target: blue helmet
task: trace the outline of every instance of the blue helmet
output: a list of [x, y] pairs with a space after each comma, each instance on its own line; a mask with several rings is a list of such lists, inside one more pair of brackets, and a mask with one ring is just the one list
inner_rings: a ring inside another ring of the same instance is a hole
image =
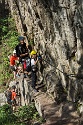
[[22, 36], [19, 36], [18, 39], [18, 41], [24, 40], [26, 38]]

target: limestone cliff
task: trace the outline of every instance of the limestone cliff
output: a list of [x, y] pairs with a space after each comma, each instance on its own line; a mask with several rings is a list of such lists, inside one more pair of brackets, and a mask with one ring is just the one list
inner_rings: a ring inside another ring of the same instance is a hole
[[62, 85], [61, 90], [63, 87], [63, 89], [62, 93], [66, 92], [66, 98], [71, 101], [76, 101], [80, 100], [81, 104], [83, 101], [83, 51], [83, 15], [83, 0], [33, 0], [8, 0], [10, 7], [10, 8], [12, 15], [15, 19], [18, 31], [21, 35], [25, 32], [26, 32], [27, 36], [33, 34], [34, 38], [35, 48], [39, 51], [42, 56], [44, 60], [43, 63], [44, 67], [42, 72], [43, 76], [43, 82], [46, 84], [47, 88], [47, 92], [52, 94], [52, 95], [55, 99], [60, 97], [59, 90], [60, 92], [60, 86]]

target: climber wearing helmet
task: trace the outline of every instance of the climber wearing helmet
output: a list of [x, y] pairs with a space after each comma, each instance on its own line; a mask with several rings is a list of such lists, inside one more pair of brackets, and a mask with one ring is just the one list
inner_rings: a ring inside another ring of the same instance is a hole
[[32, 88], [36, 91], [37, 91], [35, 87], [36, 86], [37, 76], [36, 74], [37, 70], [37, 63], [38, 61], [37, 56], [37, 52], [34, 50], [32, 50], [30, 54], [31, 56], [31, 70], [32, 74], [31, 72], [32, 76]]
[[16, 54], [19, 58], [21, 60], [19, 60], [22, 64], [22, 60], [23, 60], [29, 55], [28, 51], [28, 47], [27, 49], [26, 44], [24, 40], [26, 39], [22, 36], [21, 35], [18, 39], [19, 43], [16, 47], [15, 50], [16, 50]]
[[10, 67], [13, 71], [14, 75], [14, 80], [16, 78], [16, 74], [17, 70], [16, 63], [15, 61], [18, 60], [19, 60], [19, 59], [16, 54], [16, 49], [15, 51], [14, 49], [13, 54], [10, 58]]

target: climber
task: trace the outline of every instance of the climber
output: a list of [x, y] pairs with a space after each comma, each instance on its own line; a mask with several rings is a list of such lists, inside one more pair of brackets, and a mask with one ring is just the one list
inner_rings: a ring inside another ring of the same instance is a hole
[[28, 49], [24, 40], [26, 39], [22, 36], [21, 35], [18, 39], [19, 43], [15, 48], [16, 52], [16, 54], [19, 58], [19, 60], [22, 64], [24, 60], [27, 56], [28, 58], [29, 52], [28, 54]]
[[23, 65], [22, 64], [18, 64], [17, 71], [17, 72], [16, 76], [19, 77], [22, 72], [23, 74]]
[[11, 99], [13, 111], [15, 111], [16, 107], [16, 94], [15, 89], [16, 91], [16, 86], [12, 86], [12, 91], [11, 89], [12, 94], [12, 98]]
[[30, 54], [31, 56], [31, 70], [32, 82], [32, 88], [36, 91], [37, 91], [35, 87], [36, 87], [37, 75], [36, 76], [37, 68], [37, 61], [38, 63], [37, 52], [34, 50], [32, 50]]
[[16, 56], [16, 49], [15, 51], [14, 49], [13, 54], [10, 58], [10, 69], [12, 69], [14, 74], [14, 79], [16, 79], [16, 74], [17, 70], [16, 63], [15, 61], [20, 59]]
[[[16, 52], [16, 54], [19, 58], [20, 63], [22, 63], [23, 67], [22, 65], [23, 71], [24, 72], [24, 61], [28, 56], [29, 58], [29, 54], [28, 47], [26, 45], [25, 41], [25, 37], [24, 36], [20, 36], [18, 39], [19, 43], [15, 48]], [[26, 74], [24, 73], [24, 77], [26, 77]]]

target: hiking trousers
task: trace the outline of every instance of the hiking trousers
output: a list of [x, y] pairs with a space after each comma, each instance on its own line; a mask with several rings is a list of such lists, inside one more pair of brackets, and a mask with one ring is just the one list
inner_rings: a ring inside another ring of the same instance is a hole
[[33, 70], [31, 75], [32, 77], [32, 88], [34, 89], [36, 85], [37, 80], [37, 76], [35, 71], [34, 73]]

